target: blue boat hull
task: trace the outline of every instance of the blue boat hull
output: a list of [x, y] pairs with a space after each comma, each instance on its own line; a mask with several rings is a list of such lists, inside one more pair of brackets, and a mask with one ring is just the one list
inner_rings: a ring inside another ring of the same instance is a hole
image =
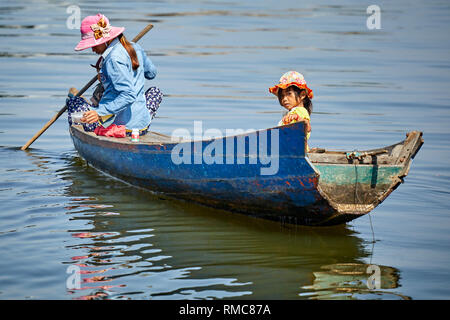
[[[319, 184], [321, 170], [311, 164], [305, 152], [305, 137], [303, 124], [297, 123], [291, 125], [262, 130], [235, 136], [206, 140], [166, 143], [131, 143], [128, 138], [119, 139], [100, 137], [85, 132], [77, 126], [72, 126], [70, 130], [74, 145], [78, 152], [90, 165], [130, 183], [169, 196], [217, 208], [282, 222], [305, 225], [328, 225], [344, 223], [367, 213], [367, 209], [357, 210], [340, 210], [334, 202], [324, 193]], [[392, 178], [388, 176], [388, 188], [392, 183]]]

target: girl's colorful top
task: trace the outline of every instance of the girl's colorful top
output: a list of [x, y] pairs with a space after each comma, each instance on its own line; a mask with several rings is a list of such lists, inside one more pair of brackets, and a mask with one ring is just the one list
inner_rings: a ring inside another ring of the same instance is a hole
[[146, 100], [144, 94], [144, 90], [145, 78], [150, 80], [156, 77], [156, 68], [140, 46], [135, 43], [132, 44], [136, 52], [140, 66], [135, 70], [133, 70], [131, 60], [126, 50], [120, 42], [118, 38], [115, 38], [102, 55], [103, 59], [100, 73], [101, 81], [105, 91], [99, 103], [98, 107], [94, 108], [100, 117], [99, 121], [103, 127], [107, 127], [112, 124], [121, 125], [125, 125], [127, 129], [131, 129], [135, 128], [142, 129], [147, 128], [151, 121], [151, 117], [146, 106]]
[[[306, 120], [310, 121], [310, 117], [308, 111], [302, 106], [300, 107], [295, 107], [289, 111], [286, 115], [286, 116], [292, 114], [296, 114], [302, 118]], [[293, 123], [298, 122], [298, 120], [294, 120], [289, 123], [284, 123], [283, 120], [280, 120], [278, 124], [278, 126], [285, 125]], [[310, 132], [308, 132], [306, 136], [307, 141], [306, 142], [306, 150], [309, 151], [309, 148], [307, 142], [310, 136]]]

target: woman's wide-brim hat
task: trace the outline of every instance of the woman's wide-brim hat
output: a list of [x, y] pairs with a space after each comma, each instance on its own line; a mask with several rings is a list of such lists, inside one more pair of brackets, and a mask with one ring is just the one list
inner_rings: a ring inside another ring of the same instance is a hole
[[121, 27], [114, 27], [110, 25], [107, 17], [99, 13], [94, 16], [89, 16], [83, 19], [80, 29], [81, 35], [81, 40], [75, 48], [76, 51], [81, 51], [104, 43], [115, 38], [124, 32], [125, 28]]
[[301, 89], [305, 89], [307, 91], [307, 95], [309, 99], [312, 99], [314, 96], [313, 92], [307, 85], [303, 75], [295, 71], [289, 71], [282, 75], [282, 76], [279, 81], [279, 83], [269, 88], [269, 92], [270, 92], [275, 95], [278, 96], [278, 90], [281, 89], [285, 89], [291, 86], [295, 86]]

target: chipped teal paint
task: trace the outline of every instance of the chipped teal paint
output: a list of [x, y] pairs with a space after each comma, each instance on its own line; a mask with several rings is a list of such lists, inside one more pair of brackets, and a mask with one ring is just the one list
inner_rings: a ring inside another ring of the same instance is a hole
[[336, 165], [330, 164], [324, 165], [314, 164], [314, 166], [320, 173], [320, 182], [325, 184], [346, 185], [356, 184], [356, 182], [369, 185], [381, 185], [392, 184], [393, 178], [399, 176], [404, 166], [382, 165], [375, 166], [371, 165], [354, 165], [350, 164], [346, 165]]

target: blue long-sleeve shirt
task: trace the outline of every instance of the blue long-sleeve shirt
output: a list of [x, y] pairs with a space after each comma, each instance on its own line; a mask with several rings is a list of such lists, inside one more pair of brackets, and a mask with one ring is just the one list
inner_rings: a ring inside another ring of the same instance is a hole
[[113, 116], [102, 125], [108, 124], [125, 125], [127, 129], [145, 129], [150, 123], [151, 119], [149, 111], [146, 107], [146, 101], [144, 93], [145, 78], [149, 80], [155, 78], [157, 72], [155, 67], [142, 48], [136, 43], [132, 44], [136, 52], [140, 66], [135, 70], [133, 70], [131, 60], [126, 50], [117, 37], [108, 47], [102, 55], [103, 59], [101, 70], [101, 81], [105, 90], [97, 108], [95, 108], [99, 116], [106, 120], [111, 114]]

